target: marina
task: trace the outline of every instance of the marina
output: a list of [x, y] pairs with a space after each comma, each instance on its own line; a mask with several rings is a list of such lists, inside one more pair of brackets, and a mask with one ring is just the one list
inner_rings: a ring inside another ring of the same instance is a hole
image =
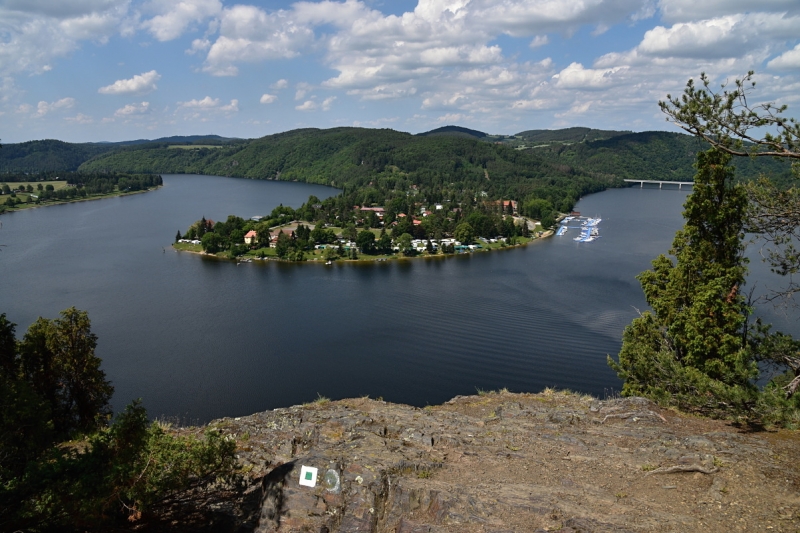
[[573, 216], [568, 216], [563, 218], [555, 236], [562, 236], [566, 234], [569, 229], [576, 229], [580, 231], [580, 235], [572, 239], [577, 242], [592, 242], [600, 237], [599, 230], [599, 225], [602, 220], [600, 217], [593, 218], [589, 217]]

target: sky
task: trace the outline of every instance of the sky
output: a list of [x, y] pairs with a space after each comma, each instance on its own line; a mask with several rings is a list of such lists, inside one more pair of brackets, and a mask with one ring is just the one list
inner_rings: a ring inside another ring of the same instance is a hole
[[4, 144], [47, 138], [74, 142], [117, 141], [178, 135], [214, 134], [229, 137], [254, 138], [299, 128], [353, 126], [391, 129], [415, 133], [453, 124], [495, 134], [577, 126], [631, 131], [676, 130], [659, 110], [658, 101], [681, 93], [688, 79], [707, 72], [715, 88], [755, 70], [757, 84], [750, 101], [788, 104], [790, 116], [800, 117], [800, 0], [347, 0], [343, 1], [187, 0], [0, 0], [0, 138]]

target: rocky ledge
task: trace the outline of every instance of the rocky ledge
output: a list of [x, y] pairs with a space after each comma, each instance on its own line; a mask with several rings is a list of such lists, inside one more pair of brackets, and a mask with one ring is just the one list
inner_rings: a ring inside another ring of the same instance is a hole
[[211, 423], [239, 441], [239, 457], [252, 484], [245, 497], [215, 505], [214, 517], [226, 516], [218, 525], [220, 530], [318, 533], [349, 532], [431, 533], [436, 532], [674, 532], [797, 531], [800, 526], [800, 449], [797, 432], [742, 429], [727, 423], [667, 411], [642, 398], [600, 400], [575, 394], [548, 391], [538, 394], [488, 393], [470, 397], [457, 397], [444, 404], [423, 409], [364, 398], [319, 402]]

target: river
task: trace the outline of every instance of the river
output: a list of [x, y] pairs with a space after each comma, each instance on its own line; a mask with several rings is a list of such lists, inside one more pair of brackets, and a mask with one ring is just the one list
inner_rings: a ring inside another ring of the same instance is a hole
[[[139, 396], [151, 415], [197, 424], [222, 416], [236, 416], [315, 400], [319, 395], [335, 399], [367, 395], [420, 406], [439, 403], [456, 395], [496, 389], [537, 392], [546, 387], [566, 388], [601, 396], [620, 390], [620, 382], [606, 364], [606, 355], [618, 352], [623, 328], [646, 304], [634, 275], [649, 267], [650, 259], [667, 250], [682, 221], [680, 214], [686, 191], [631, 188], [612, 190], [586, 197], [575, 207], [586, 215], [602, 215], [599, 241], [576, 244], [572, 233], [504, 251], [438, 259], [335, 265], [267, 263], [238, 264], [170, 250], [174, 234], [202, 216], [220, 221], [232, 213], [244, 217], [266, 214], [279, 204], [299, 206], [312, 194], [325, 199], [337, 190], [306, 184], [186, 175], [164, 175], [164, 188], [143, 194], [22, 211], [0, 216], [0, 270], [2, 311], [16, 324], [19, 337], [39, 315], [52, 318], [70, 305], [88, 311], [105, 372], [115, 387], [113, 403], [116, 412]], [[783, 331], [795, 333], [796, 321], [766, 309]], [[753, 275], [767, 280], [769, 271], [756, 262]]]

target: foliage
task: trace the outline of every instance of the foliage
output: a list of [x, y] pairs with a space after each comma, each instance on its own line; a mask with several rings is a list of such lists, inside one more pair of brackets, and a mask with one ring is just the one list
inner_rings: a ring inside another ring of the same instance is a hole
[[[693, 78], [689, 80], [683, 94], [678, 99], [667, 94], [667, 100], [658, 103], [668, 120], [684, 130], [704, 140], [721, 151], [738, 156], [752, 156], [783, 157], [800, 160], [800, 125], [796, 119], [781, 116], [787, 109], [787, 105], [777, 106], [771, 102], [755, 104], [749, 103], [749, 94], [755, 87], [754, 72], [750, 71], [741, 79], [736, 79], [732, 88], [723, 83], [721, 92], [716, 92], [710, 88], [710, 79], [702, 72], [700, 78], [703, 88], [696, 88]], [[766, 128], [766, 133], [760, 133]]]
[[15, 480], [14, 489], [1, 494], [16, 512], [12, 523], [37, 529], [52, 529], [67, 526], [74, 528], [96, 527], [118, 520], [136, 520], [146, 513], [192, 491], [222, 480], [234, 481], [237, 469], [235, 459], [235, 441], [221, 437], [218, 432], [208, 430], [202, 438], [169, 434], [160, 424], [149, 422], [144, 408], [136, 400], [110, 426], [90, 435], [82, 447], [62, 446], [49, 448], [39, 461], [29, 463], [23, 476]]
[[642, 273], [639, 277], [646, 299], [652, 310], [644, 313], [625, 329], [618, 363], [608, 360], [624, 381], [624, 395], [644, 395], [685, 408], [716, 414], [731, 409], [743, 413], [751, 407], [756, 395], [752, 380], [757, 376], [757, 369], [747, 342], [747, 321], [750, 311], [741, 293], [746, 271], [742, 240], [746, 197], [742, 186], [732, 184], [732, 170], [727, 166], [730, 156], [715, 150], [699, 154], [694, 190], [686, 201], [684, 215], [686, 222], [683, 229], [676, 234], [670, 253], [676, 261], [662, 255], [653, 261], [653, 269]]
[[800, 271], [800, 254], [794, 245], [800, 233], [800, 193], [793, 183], [800, 174], [800, 125], [796, 119], [784, 117], [787, 105], [778, 106], [770, 102], [752, 103], [755, 87], [754, 74], [751, 70], [743, 79], [737, 79], [731, 84], [723, 84], [719, 93], [712, 90], [710, 80], [703, 72], [700, 76], [702, 87], [697, 87], [693, 80], [689, 80], [683, 93], [679, 98], [668, 95], [667, 100], [658, 103], [669, 120], [684, 130], [706, 141], [720, 150], [733, 155], [750, 156], [741, 160], [748, 162], [768, 158], [774, 163], [793, 161], [793, 176], [786, 171], [786, 166], [780, 171], [773, 168], [765, 171], [768, 176], [748, 185], [748, 194], [750, 205], [746, 230], [761, 236], [763, 248], [763, 255], [775, 272], [788, 277], [789, 283], [785, 289], [775, 291], [767, 298], [772, 300], [792, 297], [800, 288], [790, 277]]
[[472, 226], [467, 222], [463, 222], [456, 227], [454, 234], [454, 238], [459, 241], [463, 244], [467, 245], [472, 243], [474, 239], [474, 230]]
[[0, 172], [20, 172], [29, 173], [74, 171], [88, 159], [114, 149], [114, 145], [86, 143], [76, 144], [51, 139], [49, 140], [32, 141], [15, 144], [5, 144], [0, 152]]
[[109, 402], [114, 388], [105, 380], [105, 374], [100, 368], [100, 360], [94, 353], [98, 338], [90, 330], [90, 323], [87, 313], [73, 307], [61, 312], [60, 318], [53, 320], [39, 318], [28, 330], [19, 346], [19, 371], [25, 380], [30, 383], [38, 395], [47, 402], [56, 434], [60, 438], [68, 438], [77, 432], [87, 432], [98, 428], [106, 422], [111, 413]]
[[30, 327], [22, 342], [17, 342], [14, 336], [15, 326], [0, 314], [0, 491], [0, 530], [49, 530], [69, 528], [98, 528], [120, 519], [134, 520], [175, 498], [236, 474], [235, 442], [223, 438], [216, 432], [207, 432], [203, 438], [175, 435], [158, 424], [148, 422], [145, 410], [137, 400], [108, 427], [106, 422], [109, 415], [108, 402], [112, 389], [99, 368], [100, 360], [94, 354], [95, 342], [86, 313], [70, 307], [56, 320], [40, 319]]

